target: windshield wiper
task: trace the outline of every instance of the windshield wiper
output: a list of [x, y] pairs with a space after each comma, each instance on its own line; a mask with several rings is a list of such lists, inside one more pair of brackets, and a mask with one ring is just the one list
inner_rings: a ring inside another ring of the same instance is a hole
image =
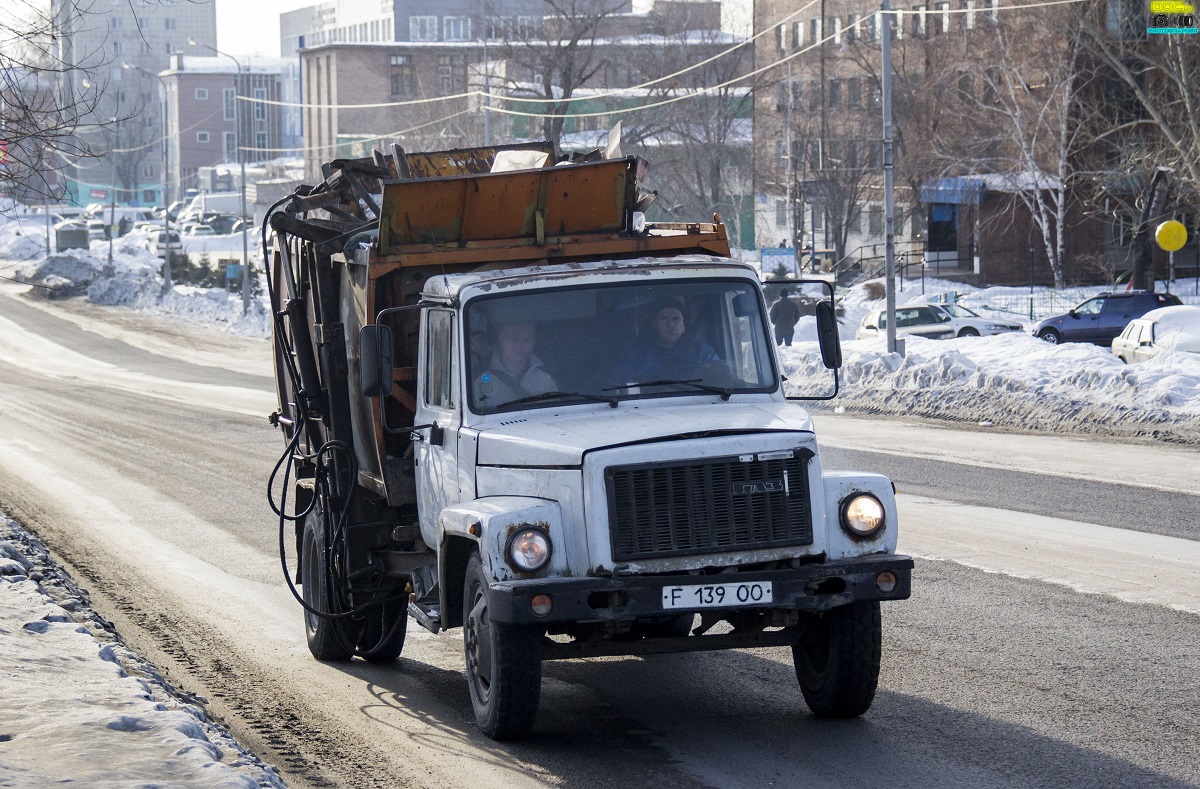
[[722, 400], [728, 401], [732, 393], [732, 389], [718, 387], [701, 383], [701, 379], [663, 379], [652, 381], [626, 384], [621, 386], [605, 387], [601, 391], [609, 391], [645, 387], [673, 385], [687, 385], [699, 390], [720, 395]]
[[501, 408], [506, 406], [563, 398], [577, 398], [592, 402], [603, 402], [615, 409], [618, 405], [618, 399], [614, 397], [608, 397], [583, 393], [560, 391], [555, 390], [517, 398], [500, 404], [495, 408]]

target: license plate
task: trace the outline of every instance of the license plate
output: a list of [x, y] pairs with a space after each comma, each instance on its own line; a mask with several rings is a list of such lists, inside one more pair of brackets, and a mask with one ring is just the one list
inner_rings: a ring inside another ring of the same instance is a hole
[[705, 585], [691, 585], [664, 587], [662, 591], [662, 609], [701, 608], [750, 606], [766, 604], [773, 602], [773, 591], [772, 582], [737, 582]]

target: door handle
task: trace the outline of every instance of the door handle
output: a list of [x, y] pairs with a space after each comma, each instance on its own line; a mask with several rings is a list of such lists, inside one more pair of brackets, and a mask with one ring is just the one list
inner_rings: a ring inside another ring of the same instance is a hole
[[427, 440], [420, 431], [428, 429], [429, 431], [428, 443], [432, 446], [442, 446], [444, 442], [444, 429], [435, 422], [430, 424], [413, 426], [410, 430], [410, 439], [417, 442], [423, 442]]

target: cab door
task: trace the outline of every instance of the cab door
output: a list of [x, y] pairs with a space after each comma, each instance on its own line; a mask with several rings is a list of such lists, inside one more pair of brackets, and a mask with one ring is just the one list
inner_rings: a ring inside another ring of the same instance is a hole
[[460, 500], [457, 449], [461, 423], [461, 405], [458, 387], [459, 365], [456, 350], [456, 314], [449, 309], [431, 308], [425, 310], [421, 335], [420, 364], [421, 377], [417, 401], [416, 424], [421, 428], [413, 430], [416, 480], [419, 517], [423, 538], [430, 547], [437, 545], [437, 520], [442, 509]]

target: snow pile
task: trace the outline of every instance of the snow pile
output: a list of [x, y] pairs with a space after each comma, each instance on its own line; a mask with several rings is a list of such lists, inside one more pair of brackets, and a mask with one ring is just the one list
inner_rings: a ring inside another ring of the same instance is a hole
[[[1150, 436], [1200, 442], [1200, 355], [1171, 352], [1139, 365], [1125, 365], [1107, 349], [1088, 344], [1051, 345], [1028, 335], [1016, 333], [988, 337], [945, 340], [906, 339], [907, 356], [887, 353], [885, 339], [844, 342], [839, 405], [847, 410], [997, 424], [1020, 429]], [[821, 365], [816, 342], [808, 341], [780, 350], [790, 395], [827, 392], [832, 375]]]
[[30, 259], [44, 253], [46, 248], [46, 237], [44, 221], [38, 222], [35, 217], [29, 215], [18, 217], [0, 215], [0, 259], [11, 261], [21, 261]]
[[204, 787], [284, 787], [276, 772], [239, 746], [224, 729], [211, 722], [199, 708], [181, 701], [150, 665], [127, 649], [87, 604], [86, 597], [51, 560], [42, 544], [0, 513], [0, 664], [5, 667], [0, 683], [0, 781], [4, 786], [31, 787], [70, 782], [85, 786], [114, 785], [162, 785]]

